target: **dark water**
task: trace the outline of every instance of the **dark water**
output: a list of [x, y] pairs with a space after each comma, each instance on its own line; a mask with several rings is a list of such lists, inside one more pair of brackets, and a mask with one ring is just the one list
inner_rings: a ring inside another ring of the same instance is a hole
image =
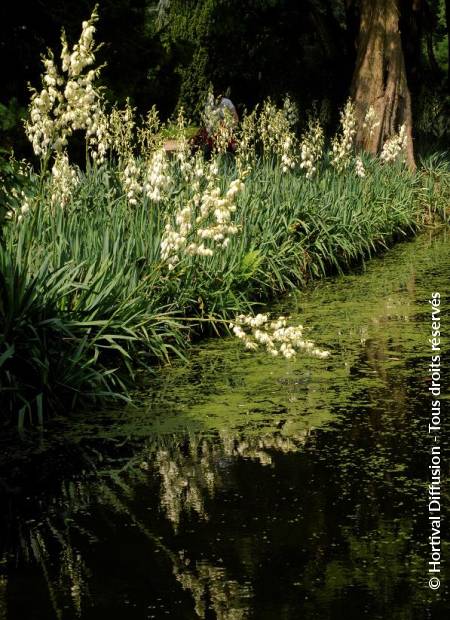
[[[427, 496], [431, 441], [427, 431], [430, 406], [428, 366], [431, 292], [442, 292], [443, 328], [448, 333], [450, 246], [447, 231], [422, 236], [369, 263], [363, 273], [326, 281], [305, 294], [288, 298], [279, 310], [291, 312], [291, 318], [311, 328], [310, 336], [333, 353], [328, 359], [276, 360], [244, 351], [232, 340], [213, 341], [195, 349], [189, 362], [161, 372], [147, 394], [139, 395], [140, 409], [81, 416], [23, 442], [20, 452], [3, 444], [0, 535], [0, 620], [198, 618], [228, 620], [249, 619], [376, 619], [397, 620], [450, 618], [448, 521], [450, 498], [445, 486], [442, 498], [443, 527], [441, 588], [434, 592], [428, 587], [429, 535]], [[448, 425], [444, 406], [441, 442], [443, 480], [449, 472]], [[440, 400], [448, 405], [448, 390]]]

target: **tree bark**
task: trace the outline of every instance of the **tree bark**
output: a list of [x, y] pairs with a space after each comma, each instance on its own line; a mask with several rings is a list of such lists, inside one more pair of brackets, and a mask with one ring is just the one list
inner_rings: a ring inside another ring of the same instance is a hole
[[[411, 100], [407, 82], [404, 57], [399, 26], [399, 0], [361, 0], [361, 13], [356, 65], [352, 82], [351, 93], [356, 109], [357, 127], [356, 146], [373, 154], [380, 152], [386, 140], [399, 130], [401, 125], [406, 124], [407, 144], [406, 158], [409, 166], [415, 168], [412, 138], [412, 123]], [[374, 108], [378, 123], [371, 133], [364, 125], [365, 116], [370, 106]]]

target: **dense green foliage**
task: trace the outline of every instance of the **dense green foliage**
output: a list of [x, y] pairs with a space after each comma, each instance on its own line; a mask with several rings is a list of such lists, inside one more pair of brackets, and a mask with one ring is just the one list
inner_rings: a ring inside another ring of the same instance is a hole
[[213, 0], [198, 3], [172, 0], [159, 19], [162, 23], [161, 37], [168, 50], [183, 46], [182, 63], [176, 68], [181, 77], [179, 104], [194, 113], [199, 113], [210, 83], [219, 91], [230, 89], [233, 97], [242, 105], [252, 106], [268, 96], [279, 97], [289, 91], [304, 109], [313, 101], [328, 98], [335, 103], [345, 98], [353, 66], [354, 56], [346, 36], [344, 8], [342, 3], [329, 3], [320, 1], [299, 3], [291, 0], [281, 2], [254, 0], [243, 4], [235, 0], [228, 2]]
[[[243, 229], [225, 250], [210, 257], [184, 257], [173, 275], [160, 260], [160, 241], [166, 212], [146, 201], [132, 210], [116, 185], [115, 169], [105, 166], [86, 173], [65, 209], [48, 209], [50, 198], [44, 183], [38, 209], [18, 222], [12, 222], [4, 228], [4, 242], [0, 247], [0, 402], [4, 420], [15, 418], [22, 424], [28, 413], [33, 421], [49, 411], [108, 396], [123, 396], [137, 378], [136, 371], [168, 359], [172, 353], [182, 354], [189, 341], [200, 334], [224, 328], [222, 321], [250, 308], [251, 302], [261, 302], [333, 270], [341, 270], [413, 230], [445, 203], [444, 191], [449, 192], [448, 167], [432, 164], [419, 175], [413, 175], [400, 166], [384, 166], [368, 160], [366, 179], [338, 174], [329, 168], [313, 182], [297, 174], [282, 175], [279, 166], [261, 162], [252, 172], [238, 206], [237, 220]], [[224, 186], [233, 175], [233, 163], [225, 159], [221, 176]], [[39, 180], [31, 178], [36, 192]]]

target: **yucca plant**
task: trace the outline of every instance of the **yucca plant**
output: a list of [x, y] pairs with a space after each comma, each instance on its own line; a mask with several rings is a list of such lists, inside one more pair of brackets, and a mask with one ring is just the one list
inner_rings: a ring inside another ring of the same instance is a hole
[[63, 410], [83, 401], [94, 401], [104, 397], [125, 398], [136, 367], [148, 367], [157, 360], [168, 359], [170, 354], [182, 351], [183, 341], [178, 322], [173, 317], [173, 312], [157, 304], [155, 274], [150, 274], [136, 282], [134, 263], [123, 263], [120, 269], [113, 269], [113, 261], [106, 259], [90, 262], [62, 261], [62, 265], [52, 266], [56, 261], [53, 252], [35, 267], [32, 252], [24, 256], [23, 241], [27, 236], [23, 227], [15, 248], [2, 246], [0, 250], [0, 400], [2, 411], [17, 415], [21, 426], [27, 413], [31, 420], [42, 421], [43, 404], [46, 410]]
[[[169, 200], [158, 206], [145, 201], [138, 208], [131, 208], [122, 192], [114, 165], [95, 166], [80, 176], [78, 185], [65, 208], [49, 208], [51, 184], [43, 186], [40, 209], [20, 222], [11, 222], [5, 230], [5, 242], [1, 249], [1, 339], [0, 370], [3, 411], [20, 412], [21, 421], [27, 412], [40, 415], [43, 409], [58, 409], [102, 397], [126, 397], [128, 385], [139, 366], [147, 367], [181, 353], [191, 338], [227, 329], [223, 322], [270, 298], [333, 271], [340, 271], [392, 242], [396, 236], [406, 236], [420, 224], [424, 208], [423, 182], [399, 164], [388, 166], [367, 159], [365, 178], [339, 173], [327, 166], [320, 176], [308, 180], [301, 172], [284, 174], [274, 161], [259, 162], [249, 175], [235, 215], [240, 231], [225, 250], [204, 257], [183, 255], [174, 273], [161, 262], [160, 245], [166, 219], [178, 208], [176, 200]], [[421, 173], [427, 176], [435, 210], [446, 179], [443, 168], [435, 172], [432, 165]], [[224, 188], [235, 175], [234, 163], [226, 158], [219, 173]]]
[[[332, 272], [339, 272], [414, 230], [437, 211], [445, 212], [448, 192], [449, 167], [432, 160], [415, 176], [402, 165], [403, 140], [382, 161], [353, 152], [352, 103], [347, 103], [342, 129], [328, 158], [323, 154], [324, 136], [317, 120], [299, 143], [286, 108], [280, 109], [268, 102], [243, 121], [236, 158], [217, 149], [209, 160], [190, 151], [181, 112], [177, 124], [179, 149], [170, 160], [161, 148], [163, 137], [154, 110], [148, 118], [147, 129], [139, 128], [130, 106], [107, 113], [94, 82], [98, 70], [86, 71], [95, 59], [94, 35], [96, 12], [83, 25], [80, 41], [71, 52], [63, 35], [60, 68], [53, 57], [46, 59], [41, 91], [33, 93], [26, 130], [41, 164], [40, 177], [28, 167], [26, 189], [8, 197], [7, 216], [0, 254], [0, 406], [23, 426], [26, 416], [41, 421], [45, 411], [69, 409], [84, 401], [108, 398], [127, 398], [128, 387], [136, 382], [136, 370], [169, 360], [172, 354], [181, 355], [192, 338], [228, 331], [237, 314], [247, 313], [275, 296]], [[71, 164], [69, 142], [74, 131], [86, 133], [86, 165], [83, 171]], [[234, 327], [252, 326], [252, 320], [241, 319]], [[49, 87], [56, 82], [61, 92]]]

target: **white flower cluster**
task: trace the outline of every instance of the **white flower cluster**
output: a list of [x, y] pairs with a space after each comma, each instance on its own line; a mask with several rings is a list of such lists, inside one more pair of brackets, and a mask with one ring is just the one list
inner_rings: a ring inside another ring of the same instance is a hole
[[277, 156], [281, 162], [282, 171], [285, 172], [295, 167], [297, 159], [295, 154], [297, 141], [294, 133], [291, 128], [291, 123], [287, 116], [284, 108], [277, 108], [269, 99], [264, 102], [259, 118], [258, 129], [259, 127], [259, 135], [263, 148], [263, 152], [265, 157]]
[[40, 93], [33, 92], [29, 110], [31, 119], [24, 125], [27, 135], [32, 144], [35, 154], [39, 156], [45, 155], [49, 150], [54, 149], [59, 152], [67, 143], [65, 128], [61, 120], [64, 104], [64, 98], [58, 87], [62, 87], [63, 79], [59, 76], [53, 57], [43, 60], [46, 71], [43, 80], [43, 87]]
[[303, 326], [288, 327], [286, 319], [282, 316], [274, 321], [269, 321], [269, 314], [258, 314], [255, 316], [239, 315], [234, 322], [230, 323], [230, 327], [235, 335], [242, 341], [247, 349], [251, 350], [255, 350], [262, 346], [273, 356], [282, 356], [289, 359], [295, 356], [297, 350], [301, 350], [311, 355], [322, 358], [328, 357], [329, 353], [316, 347], [312, 341], [303, 339]]
[[125, 167], [121, 175], [121, 179], [124, 191], [126, 195], [129, 204], [133, 206], [137, 204], [142, 194], [143, 188], [140, 180], [141, 174], [140, 168], [134, 156], [130, 155], [128, 159]]
[[172, 182], [169, 167], [169, 162], [164, 149], [159, 149], [151, 154], [150, 158], [145, 167], [143, 190], [145, 195], [153, 202], [160, 202], [165, 196]]
[[61, 55], [63, 71], [68, 73], [70, 77], [78, 77], [86, 67], [93, 64], [95, 59], [95, 52], [93, 36], [95, 32], [94, 22], [98, 19], [95, 9], [89, 20], [82, 22], [82, 32], [78, 43], [74, 45], [71, 53], [64, 32], [61, 38], [62, 42], [62, 51]]
[[120, 173], [120, 178], [124, 192], [128, 202], [131, 206], [135, 206], [144, 196], [154, 202], [161, 202], [166, 196], [172, 183], [172, 178], [170, 174], [170, 165], [166, 154], [163, 149], [160, 149], [150, 154], [147, 160], [138, 160], [134, 155], [130, 154], [124, 162], [125, 166]]
[[287, 172], [295, 167], [296, 162], [296, 158], [293, 154], [293, 149], [294, 139], [293, 135], [287, 134], [282, 144], [281, 151], [281, 168], [283, 173]]
[[264, 155], [267, 156], [274, 153], [277, 145], [280, 140], [280, 135], [282, 132], [282, 127], [279, 126], [279, 121], [282, 120], [282, 125], [288, 124], [283, 112], [281, 115], [280, 112], [272, 102], [270, 99], [264, 100], [263, 106], [259, 115], [258, 123], [259, 137], [262, 144]]
[[380, 155], [380, 159], [384, 162], [388, 163], [396, 161], [400, 156], [405, 154], [406, 149], [407, 145], [407, 141], [406, 124], [403, 124], [400, 128], [399, 133], [393, 136], [387, 140], [383, 146], [382, 151]]
[[306, 178], [312, 178], [316, 171], [318, 162], [322, 156], [324, 144], [324, 133], [319, 121], [317, 120], [310, 120], [306, 131], [302, 138], [300, 146], [300, 157], [301, 159], [300, 168], [306, 170]]
[[30, 199], [23, 190], [19, 191], [15, 188], [13, 188], [11, 194], [17, 204], [18, 202], [20, 206], [15, 207], [11, 208], [7, 211], [5, 216], [7, 220], [11, 220], [16, 219], [17, 222], [19, 222], [29, 213], [30, 209]]
[[122, 161], [128, 159], [132, 154], [133, 150], [135, 127], [135, 111], [128, 102], [124, 109], [113, 108], [109, 116], [109, 128], [111, 148]]
[[256, 147], [258, 132], [258, 106], [256, 106], [251, 113], [244, 115], [240, 125], [240, 129], [237, 141], [236, 160], [237, 168], [241, 176], [254, 167], [256, 160]]
[[60, 74], [52, 55], [44, 61], [45, 73], [42, 79], [43, 87], [39, 93], [33, 90], [30, 106], [30, 119], [25, 125], [27, 135], [31, 142], [36, 156], [45, 157], [52, 151], [59, 153], [66, 147], [68, 138], [73, 131], [81, 129], [90, 132], [90, 136], [97, 135], [97, 127], [92, 127], [96, 115], [100, 107], [100, 95], [94, 87], [94, 81], [98, 74], [99, 69], [84, 70], [93, 64], [95, 51], [93, 36], [95, 30], [94, 23], [98, 19], [95, 9], [90, 19], [82, 23], [82, 32], [79, 41], [70, 52], [64, 32], [61, 37], [62, 45], [62, 70]]
[[197, 223], [204, 222], [208, 225], [198, 228], [197, 233], [201, 239], [209, 239], [225, 248], [229, 244], [230, 236], [236, 234], [238, 231], [237, 227], [231, 222], [232, 215], [236, 210], [235, 198], [243, 190], [244, 184], [241, 179], [234, 179], [223, 197], [218, 186], [210, 191], [206, 190], [202, 197], [200, 204], [200, 214], [197, 218]]
[[183, 179], [188, 184], [194, 175], [195, 178], [194, 166], [193, 161], [189, 150], [189, 146], [186, 139], [181, 139], [179, 142], [179, 147], [176, 153], [176, 161], [181, 175]]
[[229, 146], [233, 139], [236, 124], [233, 115], [229, 109], [224, 109], [222, 113], [223, 117], [217, 126], [215, 131], [212, 135], [213, 141], [213, 150], [218, 154], [227, 152]]
[[286, 95], [283, 104], [283, 111], [288, 122], [291, 128], [295, 126], [299, 119], [298, 105], [291, 99], [289, 95]]
[[183, 108], [180, 108], [177, 119], [177, 128], [178, 132], [177, 143], [177, 147], [175, 161], [179, 169], [181, 176], [187, 184], [190, 184], [193, 179], [199, 179], [198, 175], [195, 170], [199, 161], [199, 158], [192, 158], [189, 142], [186, 137], [186, 121], [184, 117], [184, 112]]
[[358, 177], [363, 178], [365, 177], [365, 169], [361, 157], [357, 156], [355, 160], [355, 172]]
[[51, 206], [58, 205], [63, 208], [69, 202], [75, 188], [79, 182], [79, 178], [76, 170], [72, 167], [70, 165], [67, 153], [64, 152], [57, 155], [52, 169], [51, 186]]
[[341, 134], [334, 137], [332, 142], [331, 163], [339, 173], [347, 168], [352, 160], [351, 153], [354, 137], [356, 133], [356, 122], [354, 105], [351, 100], [348, 100], [341, 114]]
[[380, 125], [376, 112], [373, 106], [369, 106], [365, 116], [363, 124], [363, 128], [367, 131], [371, 138], [376, 127]]
[[25, 191], [19, 188], [22, 184], [28, 188], [35, 186], [36, 181], [34, 177], [34, 172], [30, 163], [25, 160], [17, 161], [12, 155], [9, 160], [14, 172], [17, 183], [9, 188], [6, 185], [2, 188], [5, 196], [5, 205], [6, 209], [5, 218], [9, 220], [21, 221], [24, 216], [30, 211], [33, 200], [33, 196], [27, 195]]
[[[233, 180], [223, 196], [215, 178], [217, 174], [217, 165], [213, 160], [206, 171], [197, 157], [191, 164], [194, 176], [191, 187], [195, 190], [193, 196], [179, 208], [175, 215], [175, 221], [166, 224], [161, 244], [161, 254], [162, 260], [167, 262], [169, 269], [173, 269], [180, 259], [180, 254], [183, 250], [186, 255], [212, 256], [214, 247], [225, 248], [229, 243], [230, 237], [238, 232], [238, 228], [232, 221], [232, 215], [236, 209], [235, 201], [238, 193], [242, 191], [244, 184], [240, 179]], [[206, 246], [204, 241], [209, 241], [210, 245]]]
[[104, 112], [102, 106], [100, 104], [94, 109], [91, 122], [86, 133], [88, 141], [88, 148], [93, 160], [99, 164], [104, 162], [112, 141], [108, 118]]
[[210, 90], [208, 94], [204, 110], [201, 116], [203, 125], [205, 127], [208, 134], [213, 139], [213, 150], [217, 153], [225, 153], [229, 145], [233, 138], [235, 132], [236, 122], [231, 111], [227, 108], [220, 105], [220, 100], [216, 101], [212, 90]]
[[26, 196], [24, 194], [24, 200], [22, 206], [21, 204], [20, 212], [17, 217], [17, 221], [20, 222], [27, 213], [29, 213], [30, 209], [30, 205]]

